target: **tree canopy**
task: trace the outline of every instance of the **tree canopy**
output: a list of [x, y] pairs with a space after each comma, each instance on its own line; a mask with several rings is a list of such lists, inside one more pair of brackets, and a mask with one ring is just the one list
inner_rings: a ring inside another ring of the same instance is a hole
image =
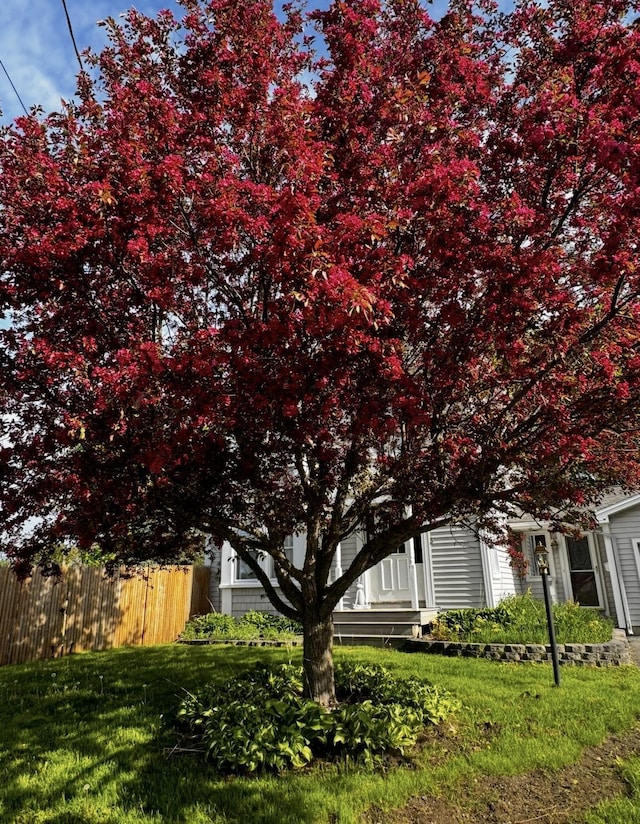
[[[309, 694], [328, 700], [318, 671], [330, 672], [331, 612], [350, 583], [413, 534], [465, 516], [488, 522], [517, 508], [551, 520], [575, 518], [608, 488], [637, 487], [640, 402], [640, 29], [633, 19], [639, 4], [625, 0], [524, 0], [506, 15], [489, 2], [454, 1], [437, 22], [419, 0], [335, 0], [326, 11], [310, 12], [294, 3], [277, 16], [268, 0], [182, 0], [183, 20], [163, 11], [154, 20], [132, 10], [123, 22], [105, 21], [111, 43], [79, 77], [76, 99], [48, 117], [36, 112], [4, 129], [0, 141], [0, 305], [7, 319], [0, 333], [0, 389], [4, 406], [0, 491], [3, 548], [18, 569], [47, 564], [61, 543], [98, 547], [114, 563], [172, 559], [204, 534], [228, 541], [253, 570], [280, 611], [302, 619], [316, 669], [308, 669]], [[350, 568], [336, 581], [329, 575], [338, 544], [368, 520], [375, 524]], [[307, 534], [305, 565], [294, 568], [283, 548], [292, 532]], [[279, 587], [274, 589], [254, 553], [271, 555]]]

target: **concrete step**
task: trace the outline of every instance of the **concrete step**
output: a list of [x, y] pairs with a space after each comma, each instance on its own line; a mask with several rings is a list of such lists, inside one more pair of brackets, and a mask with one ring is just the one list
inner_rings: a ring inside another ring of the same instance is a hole
[[364, 634], [356, 635], [336, 635], [334, 637], [334, 646], [355, 646], [364, 645], [380, 647], [399, 647], [404, 643], [412, 639], [405, 636], [395, 635], [397, 636], [369, 635]]
[[425, 624], [431, 622], [437, 615], [438, 611], [434, 609], [403, 609], [372, 608], [368, 609], [347, 609], [333, 612], [334, 624], [345, 623], [376, 623], [385, 622], [416, 623]]
[[395, 624], [369, 624], [365, 625], [349, 624], [341, 624], [334, 626], [334, 638], [339, 636], [344, 638], [362, 635], [384, 637], [396, 637], [413, 638], [422, 636], [422, 627], [418, 624], [407, 624], [403, 625]]
[[367, 609], [365, 610], [345, 610], [334, 613], [334, 636], [341, 639], [346, 643], [351, 639], [376, 638], [403, 638], [420, 637], [424, 627], [432, 621], [437, 614], [437, 610], [387, 609]]

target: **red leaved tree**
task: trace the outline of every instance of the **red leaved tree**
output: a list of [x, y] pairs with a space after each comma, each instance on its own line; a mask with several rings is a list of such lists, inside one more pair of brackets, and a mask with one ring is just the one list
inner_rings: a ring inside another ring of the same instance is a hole
[[[283, 614], [302, 620], [307, 694], [324, 703], [333, 701], [332, 611], [349, 586], [411, 535], [468, 515], [482, 519], [517, 507], [545, 518], [570, 518], [609, 487], [637, 485], [640, 394], [640, 31], [631, 19], [639, 3], [622, 0], [527, 0], [505, 17], [489, 4], [454, 0], [443, 19], [433, 22], [418, 0], [340, 0], [309, 18], [293, 6], [279, 20], [267, 0], [183, 0], [183, 21], [162, 12], [155, 21], [132, 11], [123, 25], [107, 20], [110, 44], [79, 79], [77, 101], [55, 115], [20, 117], [0, 140], [0, 298], [7, 317], [0, 344], [0, 385], [4, 406], [0, 486], [5, 550], [18, 569], [51, 564], [53, 546], [97, 546], [114, 563], [172, 559], [204, 533], [230, 542]], [[329, 575], [338, 544], [369, 519], [376, 524], [351, 565], [337, 581]], [[293, 567], [283, 549], [286, 537], [295, 532], [307, 534], [304, 564]], [[271, 555], [279, 587], [274, 588], [255, 555]]]

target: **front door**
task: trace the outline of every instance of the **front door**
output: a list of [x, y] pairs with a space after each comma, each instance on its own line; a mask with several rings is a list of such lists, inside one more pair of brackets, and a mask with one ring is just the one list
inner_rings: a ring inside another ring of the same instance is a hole
[[573, 600], [582, 606], [597, 607], [601, 605], [598, 589], [597, 572], [593, 560], [588, 537], [584, 536], [578, 539], [567, 537], [566, 541]]
[[379, 586], [378, 599], [382, 602], [402, 602], [411, 600], [409, 569], [409, 559], [406, 546], [402, 545], [396, 552], [381, 561], [379, 565]]

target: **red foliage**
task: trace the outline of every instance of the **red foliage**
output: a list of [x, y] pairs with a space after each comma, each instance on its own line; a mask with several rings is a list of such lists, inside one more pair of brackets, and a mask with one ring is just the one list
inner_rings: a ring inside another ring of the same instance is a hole
[[[11, 319], [0, 344], [6, 458], [0, 483], [6, 546], [13, 560], [45, 560], [52, 541], [96, 542], [116, 559], [169, 558], [197, 531], [232, 541], [241, 554], [251, 547], [272, 554], [289, 609], [264, 579], [270, 597], [286, 612], [329, 614], [348, 584], [420, 527], [511, 508], [566, 517], [613, 485], [638, 485], [640, 153], [640, 28], [628, 22], [639, 3], [621, 0], [525, 2], [505, 17], [484, 1], [476, 13], [460, 0], [436, 23], [416, 0], [340, 0], [308, 20], [294, 7], [279, 21], [267, 1], [185, 0], [182, 23], [165, 13], [154, 21], [132, 11], [122, 27], [109, 20], [110, 45], [79, 80], [77, 102], [46, 118], [20, 117], [0, 141], [0, 305]], [[374, 510], [379, 530], [339, 581], [327, 583], [335, 548]], [[296, 530], [309, 535], [305, 570], [291, 569], [282, 550], [284, 537]], [[315, 24], [319, 56], [314, 55], [307, 26]]]
[[506, 549], [511, 566], [522, 580], [526, 577], [529, 565], [529, 562], [523, 550], [522, 539], [522, 534], [507, 528], [507, 542]]

